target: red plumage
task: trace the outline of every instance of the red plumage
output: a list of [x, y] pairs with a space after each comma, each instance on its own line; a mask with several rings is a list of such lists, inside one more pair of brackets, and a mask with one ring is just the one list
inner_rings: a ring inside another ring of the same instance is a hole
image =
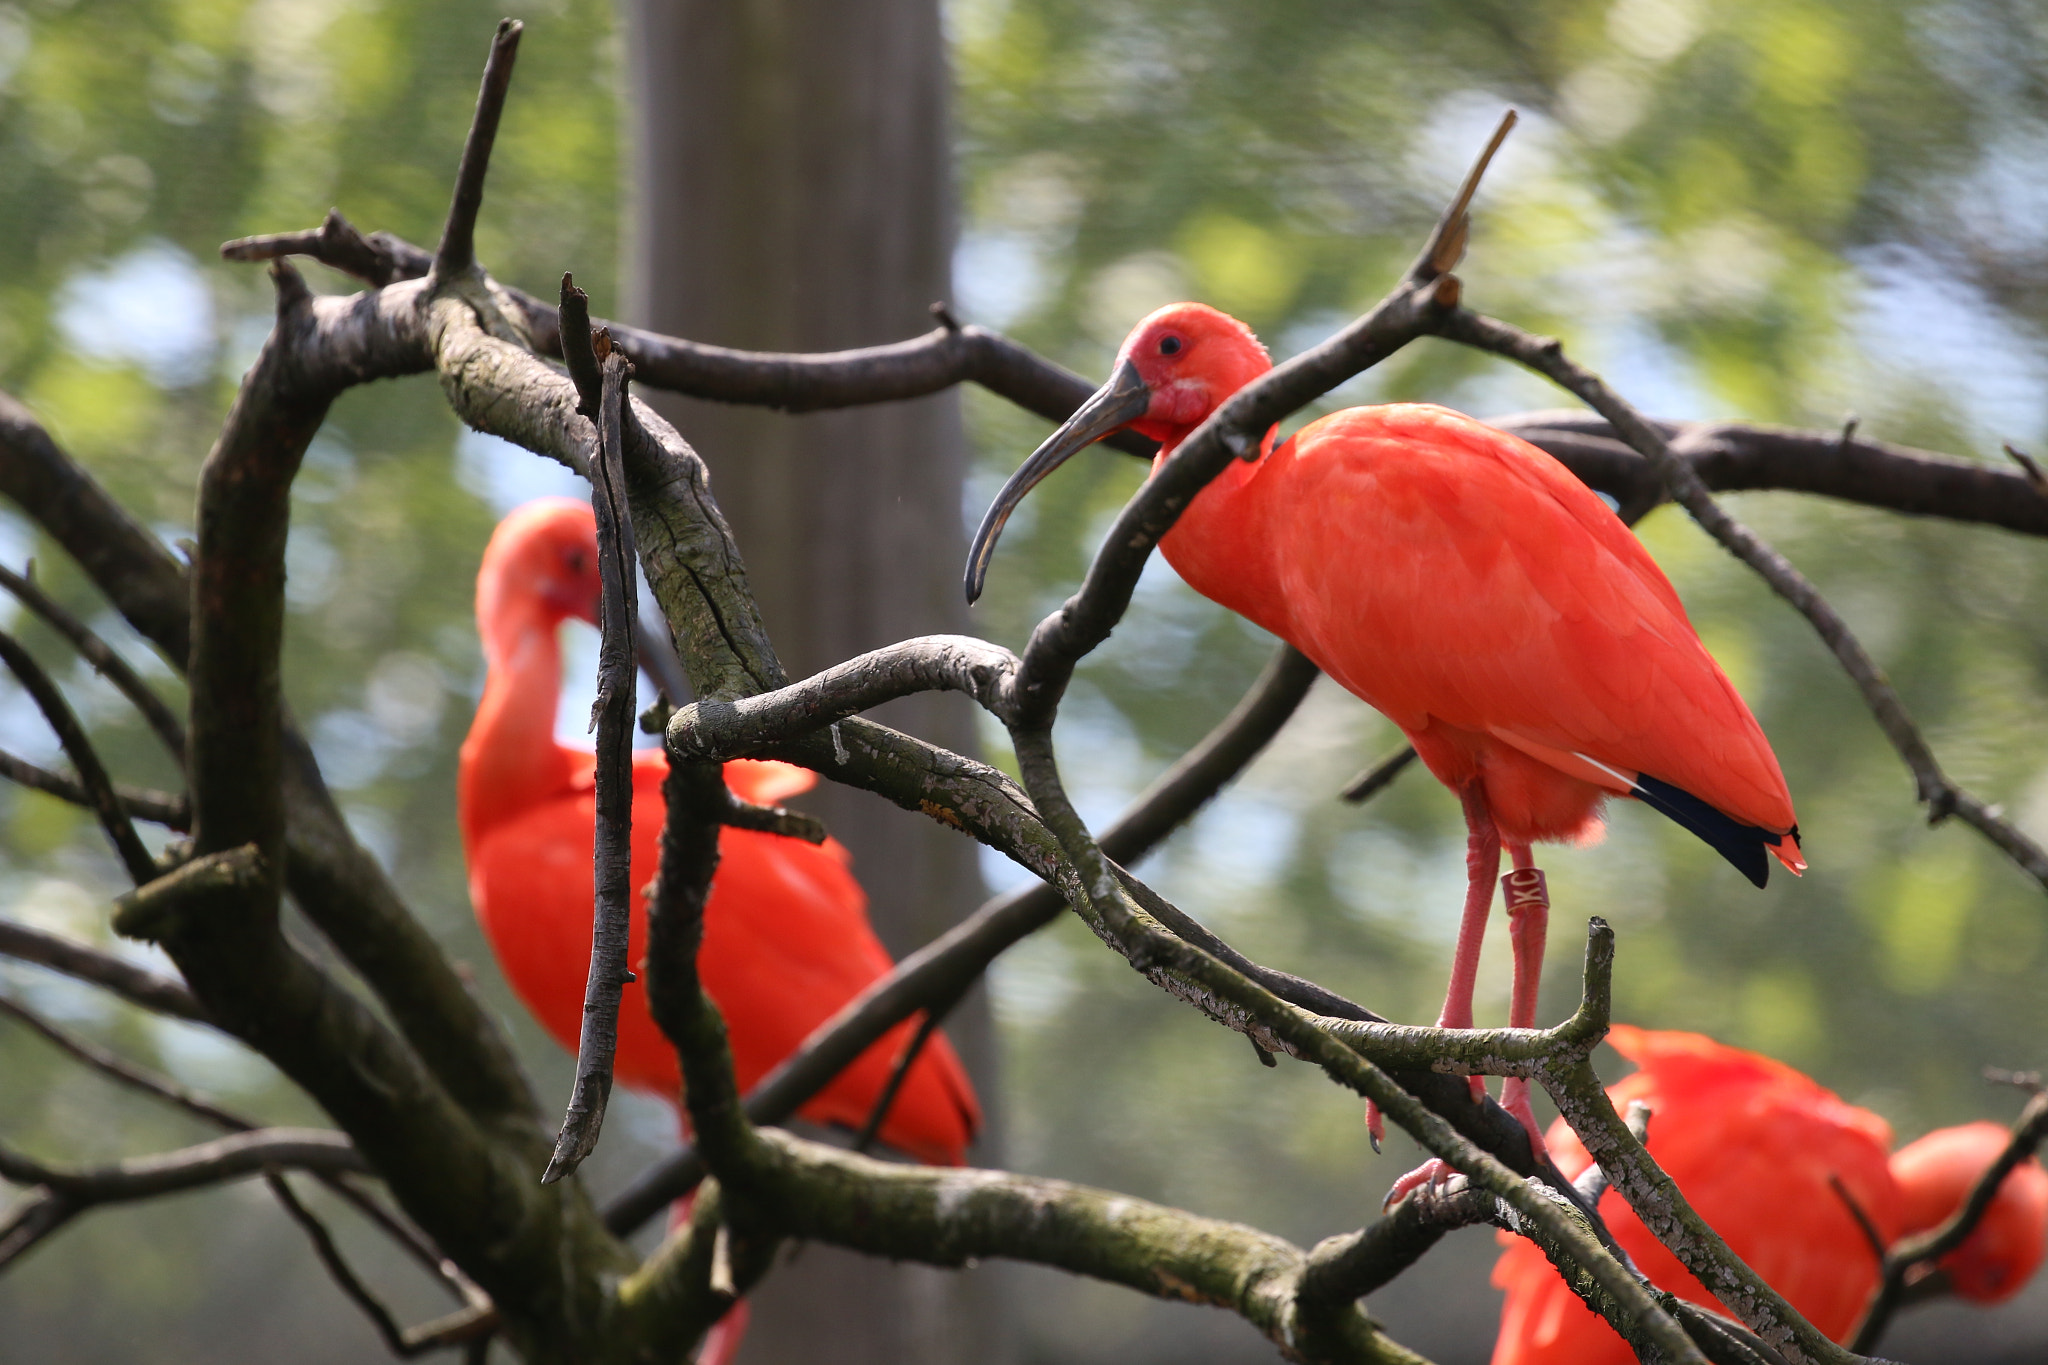
[[[2006, 1130], [1988, 1122], [1938, 1131], [1888, 1157], [1891, 1129], [1879, 1116], [1847, 1103], [1783, 1063], [1690, 1033], [1650, 1031], [1616, 1024], [1607, 1040], [1640, 1068], [1607, 1090], [1618, 1109], [1637, 1099], [1651, 1105], [1648, 1151], [1731, 1249], [1823, 1333], [1840, 1342], [1855, 1327], [1878, 1285], [1877, 1257], [1829, 1177], [1838, 1177], [1888, 1245], [1947, 1220], [2006, 1141]], [[1635, 1358], [1621, 1337], [1577, 1298], [1532, 1242], [1502, 1234], [1505, 1249], [1493, 1272], [1493, 1283], [1507, 1292], [1492, 1365], [1629, 1365]], [[2015, 1293], [2040, 1265], [2048, 1216], [2048, 1173], [2029, 1160], [2004, 1182], [1976, 1232], [1942, 1263], [1958, 1293], [1986, 1301]], [[1609, 1191], [1599, 1208], [1617, 1240], [1655, 1284], [1695, 1303], [1719, 1307], [1708, 1292], [1646, 1228], [1618, 1192]], [[1560, 1119], [1546, 1136], [1551, 1155], [1566, 1176], [1575, 1178], [1591, 1164], [1583, 1145]]]
[[[478, 615], [488, 669], [484, 698], [460, 756], [459, 807], [474, 906], [508, 980], [534, 1015], [565, 1049], [577, 1048], [592, 934], [594, 810], [594, 755], [557, 744], [554, 731], [561, 667], [557, 629], [567, 616], [593, 619], [598, 589], [594, 517], [586, 504], [553, 498], [515, 510], [495, 532], [479, 572]], [[706, 987], [726, 1017], [739, 1085], [749, 1088], [798, 1046], [812, 1030], [894, 965], [866, 919], [866, 899], [836, 841], [821, 847], [756, 831], [721, 831], [721, 859], [708, 900], [699, 966]], [[878, 1136], [889, 1145], [923, 1160], [959, 1165], [981, 1119], [973, 1088], [944, 1036], [934, 1037], [908, 1075]], [[652, 1020], [641, 987], [628, 984], [620, 1010], [615, 1075], [621, 1083], [680, 1102], [677, 1055]], [[799, 1111], [814, 1122], [857, 1128], [864, 1123], [913, 1027], [908, 1020], [886, 1035]], [[658, 752], [635, 755], [630, 963], [644, 951], [645, 909], [640, 890], [655, 876], [666, 763]], [[744, 799], [770, 804], [810, 787], [812, 774], [784, 764], [735, 761], [725, 766], [726, 782]]]
[[[1889, 1244], [1905, 1230], [1901, 1200], [1886, 1164], [1891, 1132], [1882, 1118], [1847, 1103], [1783, 1063], [1690, 1033], [1655, 1032], [1616, 1024], [1607, 1040], [1640, 1068], [1607, 1091], [1619, 1109], [1638, 1099], [1652, 1106], [1647, 1147], [1696, 1210], [1742, 1258], [1822, 1332], [1838, 1340], [1852, 1329], [1878, 1282], [1876, 1257], [1828, 1176], [1837, 1175]], [[1507, 1292], [1492, 1365], [1629, 1365], [1635, 1357], [1622, 1339], [1576, 1297], [1532, 1242], [1504, 1238], [1508, 1243], [1492, 1279]], [[1657, 1285], [1693, 1302], [1718, 1307], [1710, 1294], [1644, 1226], [1618, 1192], [1609, 1191], [1599, 1208], [1616, 1238]], [[1576, 1137], [1560, 1120], [1546, 1135], [1552, 1158], [1573, 1179], [1592, 1163]]]
[[[1937, 1262], [1957, 1296], [1980, 1303], [1996, 1302], [2012, 1296], [2032, 1277], [2048, 1251], [2048, 1172], [2030, 1157], [2008, 1174], [1984, 1215], [1965, 1242]], [[1981, 1121], [1934, 1131], [1894, 1153], [1889, 1166], [1903, 1196], [1906, 1228], [1917, 1233], [1946, 1221], [1963, 1202], [1984, 1172], [2009, 1144], [2010, 1132], [1998, 1124]]]
[[1346, 410], [1311, 424], [1254, 463], [1236, 465], [1196, 498], [1161, 548], [1189, 585], [1290, 641], [1405, 731], [1434, 775], [1456, 791], [1478, 782], [1505, 843], [1583, 839], [1598, 832], [1598, 805], [1628, 785], [1575, 756], [1583, 755], [1629, 779], [1647, 771], [1742, 822], [1783, 834], [1796, 822], [1779, 765], [1749, 711], [1700, 643], [1671, 585], [1639, 542], [1604, 503], [1544, 451], [1443, 407], [1400, 404]]

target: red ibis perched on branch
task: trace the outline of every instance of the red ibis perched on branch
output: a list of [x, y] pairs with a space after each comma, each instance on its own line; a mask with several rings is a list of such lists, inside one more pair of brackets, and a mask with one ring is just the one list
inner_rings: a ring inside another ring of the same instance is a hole
[[[1668, 580], [1614, 512], [1548, 453], [1440, 406], [1399, 404], [1347, 409], [1313, 422], [1283, 443], [1268, 431], [1253, 458], [1233, 462], [1193, 500], [1160, 545], [1168, 561], [1194, 589], [1283, 638], [1402, 728], [1430, 770], [1460, 798], [1468, 826], [1468, 889], [1441, 1026], [1470, 1028], [1476, 968], [1504, 844], [1515, 866], [1504, 880], [1514, 955], [1510, 1024], [1533, 1027], [1549, 899], [1530, 847], [1538, 841], [1588, 842], [1600, 835], [1602, 804], [1620, 795], [1643, 801], [1701, 837], [1761, 887], [1772, 855], [1795, 873], [1804, 870], [1793, 807], [1777, 761], [1751, 713], [1701, 644]], [[989, 509], [970, 554], [968, 594], [977, 597], [998, 530], [1027, 491], [1080, 448], [1126, 427], [1160, 441], [1162, 462], [1225, 400], [1272, 368], [1266, 351], [1243, 323], [1204, 305], [1182, 302], [1146, 316], [1123, 343], [1110, 380], [1018, 469]], [[1537, 1134], [1525, 1082], [1508, 1080], [1502, 1100]]]

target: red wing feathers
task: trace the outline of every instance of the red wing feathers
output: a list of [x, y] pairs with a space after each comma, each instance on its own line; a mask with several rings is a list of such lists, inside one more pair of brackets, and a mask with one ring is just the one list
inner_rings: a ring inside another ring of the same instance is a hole
[[1642, 546], [1603, 503], [1544, 452], [1444, 409], [1400, 406], [1349, 410], [1317, 422], [1274, 452], [1258, 481], [1286, 494], [1265, 496], [1275, 587], [1289, 619], [1263, 622], [1292, 639], [1338, 679], [1414, 734], [1434, 721], [1481, 735], [1507, 733], [1547, 749], [1580, 753], [1614, 768], [1653, 774], [1746, 823], [1783, 831], [1793, 820], [1776, 761], [1749, 712], [1699, 642], [1670, 584]]

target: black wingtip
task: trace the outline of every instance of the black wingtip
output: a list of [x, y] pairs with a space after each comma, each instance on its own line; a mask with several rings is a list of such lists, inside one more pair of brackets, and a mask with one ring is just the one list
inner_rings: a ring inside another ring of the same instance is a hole
[[1770, 861], [1768, 847], [1777, 843], [1779, 836], [1761, 828], [1740, 823], [1694, 795], [1644, 773], [1638, 777], [1631, 794], [1705, 841], [1760, 889], [1767, 885]]

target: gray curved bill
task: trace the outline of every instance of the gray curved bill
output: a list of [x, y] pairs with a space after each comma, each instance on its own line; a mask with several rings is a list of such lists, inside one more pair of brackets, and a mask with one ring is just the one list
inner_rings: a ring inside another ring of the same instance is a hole
[[972, 541], [964, 582], [967, 600], [972, 605], [982, 593], [989, 563], [998, 538], [1009, 517], [1033, 487], [1074, 454], [1145, 415], [1153, 395], [1129, 359], [1120, 363], [1109, 379], [1016, 470], [992, 502]]

